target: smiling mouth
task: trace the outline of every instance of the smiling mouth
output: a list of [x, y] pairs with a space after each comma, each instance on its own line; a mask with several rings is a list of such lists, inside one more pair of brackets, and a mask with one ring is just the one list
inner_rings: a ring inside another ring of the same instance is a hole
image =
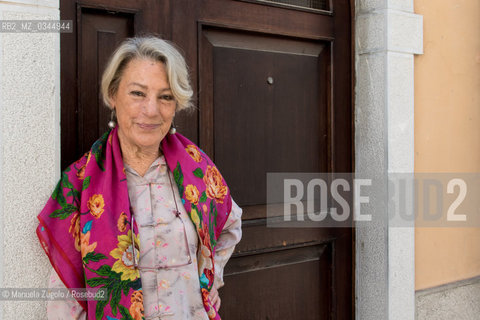
[[142, 129], [148, 130], [152, 130], [157, 128], [160, 127], [160, 124], [152, 124], [138, 123], [137, 125]]

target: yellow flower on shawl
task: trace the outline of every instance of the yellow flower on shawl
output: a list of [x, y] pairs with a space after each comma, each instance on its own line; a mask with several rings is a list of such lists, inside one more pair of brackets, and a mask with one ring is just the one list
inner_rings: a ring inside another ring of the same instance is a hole
[[89, 231], [85, 234], [81, 233], [80, 235], [81, 243], [81, 252], [82, 258], [85, 257], [88, 253], [93, 252], [97, 245], [97, 242], [95, 242], [91, 244], [89, 243], [90, 237], [90, 231]]
[[130, 314], [134, 320], [142, 320], [144, 315], [143, 296], [142, 290], [140, 289], [141, 290], [134, 291], [131, 296], [131, 305], [129, 309]]
[[105, 202], [104, 201], [103, 195], [99, 194], [93, 194], [88, 201], [87, 206], [89, 208], [90, 212], [94, 217], [98, 219], [102, 214], [104, 211]]
[[191, 218], [197, 228], [199, 226], [200, 222], [197, 210], [194, 208], [192, 208], [190, 216], [191, 216]]
[[196, 186], [191, 184], [188, 184], [185, 189], [185, 196], [187, 200], [196, 205], [198, 204], [199, 198], [199, 192]]
[[194, 145], [187, 145], [187, 146], [185, 149], [190, 156], [191, 156], [193, 160], [197, 162], [201, 162], [202, 160], [201, 154], [197, 147]]
[[121, 235], [117, 236], [118, 241], [117, 248], [113, 249], [110, 253], [111, 256], [117, 260], [112, 267], [112, 271], [119, 273], [122, 273], [121, 280], [128, 280], [133, 281], [139, 277], [139, 271], [134, 268], [134, 257], [133, 255], [135, 251], [137, 262], [139, 258], [140, 245], [139, 244], [139, 239], [137, 235], [134, 235], [134, 240], [135, 250], [134, 249], [132, 243], [132, 230], [129, 230], [127, 235]]
[[223, 184], [222, 177], [220, 173], [217, 168], [212, 166], [208, 165], [203, 180], [206, 185], [206, 194], [209, 198], [214, 199], [219, 203], [223, 203], [223, 201], [228, 191], [228, 187]]
[[78, 212], [76, 212], [73, 216], [71, 220], [70, 228], [69, 229], [69, 233], [71, 233], [73, 238], [74, 238], [74, 244], [77, 251], [80, 251], [81, 247], [80, 232], [80, 216]]

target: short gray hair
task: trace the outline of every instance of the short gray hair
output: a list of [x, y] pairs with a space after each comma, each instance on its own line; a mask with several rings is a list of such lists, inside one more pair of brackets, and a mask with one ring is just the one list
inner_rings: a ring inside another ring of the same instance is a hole
[[179, 51], [172, 43], [154, 36], [148, 36], [144, 37], [138, 37], [128, 38], [122, 42], [112, 55], [103, 74], [101, 84], [101, 92], [105, 105], [111, 109], [109, 98], [113, 97], [118, 91], [120, 81], [124, 71], [129, 62], [134, 59], [150, 59], [164, 63], [171, 90], [177, 105], [175, 110], [189, 109], [193, 107], [192, 100], [193, 92], [190, 82], [187, 65], [182, 55]]

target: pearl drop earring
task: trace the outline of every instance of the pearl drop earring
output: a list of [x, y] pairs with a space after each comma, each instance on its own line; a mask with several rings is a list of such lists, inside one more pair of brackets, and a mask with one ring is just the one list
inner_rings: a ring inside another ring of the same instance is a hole
[[116, 116], [116, 113], [115, 108], [114, 108], [111, 113], [111, 118], [109, 122], [108, 123], [108, 127], [111, 129], [115, 128], [116, 124], [115, 120]]
[[173, 123], [172, 123], [171, 127], [169, 131], [169, 133], [173, 135], [174, 134], [176, 133], [176, 129]]

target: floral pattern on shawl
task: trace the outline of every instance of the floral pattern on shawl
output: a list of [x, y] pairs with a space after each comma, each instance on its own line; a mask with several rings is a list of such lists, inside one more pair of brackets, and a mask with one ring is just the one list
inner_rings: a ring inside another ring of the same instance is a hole
[[[87, 319], [140, 319], [143, 315], [143, 301], [140, 297], [142, 286], [138, 271], [133, 266], [134, 254], [139, 254], [138, 229], [136, 223], [131, 226], [131, 216], [125, 172], [116, 128], [101, 137], [83, 157], [65, 170], [51, 197], [38, 217], [40, 223], [37, 229], [37, 234], [42, 245], [58, 275], [68, 288], [87, 288], [88, 292], [96, 293], [93, 299], [78, 302], [87, 311]], [[225, 181], [206, 154], [187, 139], [179, 134], [169, 135], [162, 141], [162, 148], [168, 165], [173, 174], [186, 210], [196, 227], [201, 245], [199, 252], [199, 277], [205, 309], [211, 319], [221, 319], [208, 298], [214, 279], [214, 264], [213, 260], [216, 242], [231, 210], [231, 198]]]

